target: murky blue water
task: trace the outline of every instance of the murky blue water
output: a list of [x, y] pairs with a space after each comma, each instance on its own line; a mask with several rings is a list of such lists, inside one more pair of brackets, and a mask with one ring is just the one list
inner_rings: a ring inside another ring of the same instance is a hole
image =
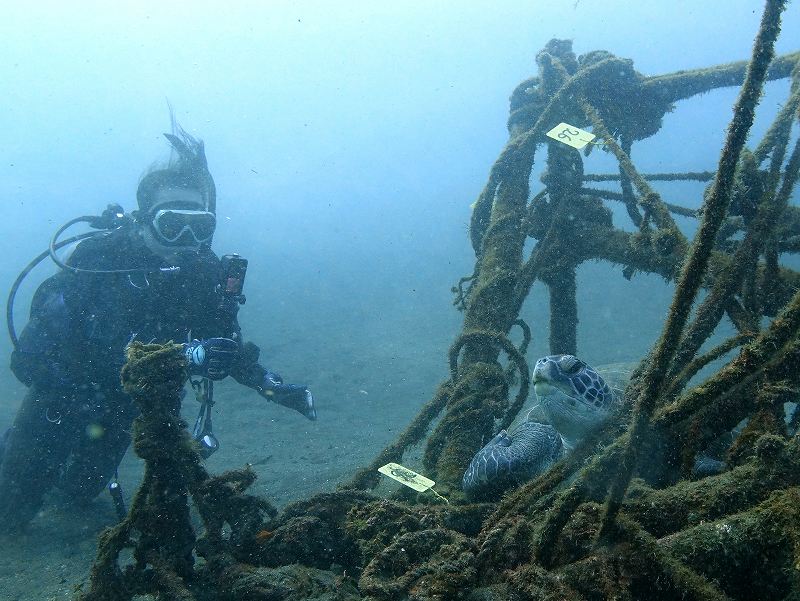
[[[0, 100], [0, 188], [4, 258], [0, 266], [0, 288], [7, 290], [21, 268], [46, 246], [55, 227], [76, 214], [97, 214], [109, 201], [134, 209], [136, 183], [148, 165], [166, 154], [167, 98], [183, 127], [206, 142], [208, 161], [217, 184], [219, 229], [213, 247], [218, 253], [237, 252], [249, 258], [248, 302], [239, 315], [246, 336], [261, 345], [266, 363], [289, 380], [307, 383], [316, 393], [320, 420], [312, 424], [228, 381], [219, 385], [215, 426], [223, 448], [209, 463], [214, 471], [253, 462], [260, 477], [254, 489], [280, 503], [334, 486], [396, 436], [447, 373], [446, 349], [460, 328], [461, 315], [452, 308], [450, 286], [472, 271], [473, 257], [468, 238], [469, 211], [506, 139], [507, 97], [518, 83], [536, 73], [534, 55], [552, 37], [571, 38], [577, 54], [600, 48], [634, 60], [636, 69], [650, 75], [748, 58], [760, 14], [759, 2], [566, 2], [437, 3], [238, 3], [224, 7], [179, 2], [122, 7], [46, 3], [6, 9], [1, 27], [4, 46], [0, 77], [5, 92]], [[619, 266], [589, 263], [579, 268], [579, 355], [594, 365], [638, 360], [657, 336], [672, 290], [659, 276], [639, 274], [627, 282]], [[64, 598], [84, 575], [94, 555], [94, 534], [114, 519], [109, 501], [101, 496], [95, 510], [77, 518], [48, 504], [26, 534], [0, 545], [0, 588], [13, 599]], [[714, 170], [736, 92], [725, 88], [678, 105], [657, 136], [636, 146], [634, 158], [642, 171]], [[0, 341], [0, 430], [9, 424], [25, 392], [7, 368], [11, 346]], [[535, 330], [530, 356], [547, 353], [547, 295], [536, 285], [521, 314]], [[762, 134], [787, 94], [786, 81], [768, 84], [752, 138]], [[695, 208], [701, 201], [702, 184], [656, 184], [666, 200]], [[794, 51], [800, 35], [800, 18], [794, 6], [787, 13], [778, 53]], [[21, 328], [33, 288], [54, 269], [47, 264], [35, 271], [21, 291], [15, 316]], [[137, 459], [128, 456], [120, 474], [127, 491], [134, 489], [141, 471]], [[613, 172], [614, 162], [597, 151], [586, 162], [586, 172]], [[622, 211], [615, 207], [616, 225], [631, 229]], [[695, 224], [684, 218], [679, 224], [690, 235]]]

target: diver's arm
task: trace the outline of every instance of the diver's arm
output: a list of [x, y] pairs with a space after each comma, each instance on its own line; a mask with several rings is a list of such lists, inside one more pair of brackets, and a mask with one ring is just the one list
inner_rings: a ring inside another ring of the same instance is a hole
[[[10, 363], [12, 371], [19, 380], [27, 386], [36, 385], [43, 389], [63, 388], [77, 385], [75, 374], [69, 356], [82, 352], [78, 348], [82, 339], [81, 333], [84, 328], [84, 318], [82, 312], [86, 299], [92, 296], [90, 278], [62, 270], [42, 282], [35, 292], [31, 303], [29, 320], [20, 334], [17, 346], [13, 350]], [[73, 250], [65, 262], [71, 266], [87, 269], [95, 268], [98, 260], [108, 261], [108, 240], [104, 237], [84, 239]]]
[[72, 319], [65, 298], [65, 290], [69, 283], [69, 274], [60, 273], [43, 282], [37, 291], [32, 302], [30, 319], [19, 336], [18, 344], [13, 351], [11, 357], [11, 369], [15, 376], [26, 386], [36, 385], [45, 389], [69, 386], [72, 382], [63, 361], [64, 345], [69, 340], [72, 327]]
[[238, 359], [231, 369], [230, 374], [236, 381], [255, 390], [264, 398], [297, 411], [310, 420], [316, 420], [316, 412], [313, 396], [307, 386], [284, 383], [282, 378], [277, 374], [266, 369], [258, 362], [260, 350], [255, 344], [248, 342], [241, 345]]

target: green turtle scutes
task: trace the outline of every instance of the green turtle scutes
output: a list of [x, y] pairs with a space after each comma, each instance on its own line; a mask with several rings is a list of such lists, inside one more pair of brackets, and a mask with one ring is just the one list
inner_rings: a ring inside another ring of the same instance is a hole
[[462, 479], [462, 489], [470, 496], [477, 497], [503, 490], [511, 486], [528, 480], [543, 472], [565, 452], [560, 434], [551, 425], [530, 421], [524, 421], [511, 431], [502, 430], [475, 455]]
[[539, 359], [534, 366], [532, 380], [541, 411], [549, 423], [555, 427], [561, 435], [567, 448], [572, 448], [583, 436], [602, 422], [616, 405], [619, 398], [595, 369], [573, 355], [551, 355]]
[[499, 433], [474, 456], [462, 480], [462, 489], [470, 496], [475, 497], [507, 488], [512, 485], [532, 478], [541, 473], [572, 448], [586, 434], [601, 423], [617, 405], [619, 397], [594, 368], [572, 355], [552, 355], [540, 358], [535, 365], [532, 378], [538, 403], [528, 413], [524, 421], [515, 428]]

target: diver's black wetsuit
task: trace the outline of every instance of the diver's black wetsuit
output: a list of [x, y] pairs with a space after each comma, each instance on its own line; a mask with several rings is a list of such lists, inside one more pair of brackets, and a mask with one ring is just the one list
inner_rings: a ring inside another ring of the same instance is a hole
[[[158, 272], [158, 268], [170, 265], [148, 250], [138, 235], [130, 231], [120, 231], [79, 243], [67, 264], [91, 270], [146, 268], [154, 271], [129, 275], [61, 272], [46, 280], [35, 293], [29, 320], [11, 357], [12, 372], [30, 388], [10, 430], [5, 435], [4, 451], [0, 455], [0, 529], [12, 530], [26, 524], [40, 508], [44, 494], [57, 483], [73, 501], [86, 501], [97, 495], [114, 473], [130, 442], [129, 429], [138, 412], [120, 386], [120, 374], [126, 345], [133, 339], [148, 342], [186, 342], [190, 334], [192, 338], [228, 337], [241, 341], [236, 315], [220, 308], [221, 299], [216, 289], [222, 275], [220, 260], [209, 250], [203, 250], [182, 261], [178, 272]], [[266, 370], [257, 363], [258, 348], [248, 342], [230, 374], [239, 382], [254, 387], [263, 380]]]

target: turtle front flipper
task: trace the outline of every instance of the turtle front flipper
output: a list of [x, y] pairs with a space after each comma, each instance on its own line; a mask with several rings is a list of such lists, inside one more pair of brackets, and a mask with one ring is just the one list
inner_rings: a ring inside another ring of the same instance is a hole
[[527, 421], [522, 423], [510, 433], [503, 430], [497, 435], [474, 456], [462, 479], [462, 488], [469, 498], [476, 499], [490, 498], [499, 494], [511, 487], [528, 480], [542, 473], [563, 455], [563, 445], [561, 437], [554, 427], [548, 424]]

